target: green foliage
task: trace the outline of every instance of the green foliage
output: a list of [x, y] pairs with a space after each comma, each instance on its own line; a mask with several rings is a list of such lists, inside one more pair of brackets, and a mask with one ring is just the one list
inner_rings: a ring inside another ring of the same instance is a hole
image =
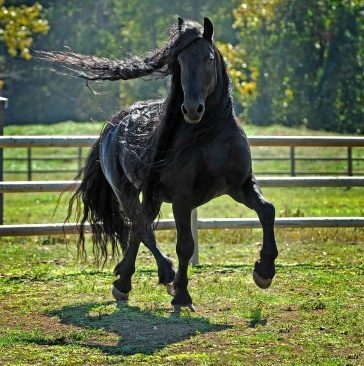
[[33, 42], [33, 34], [44, 34], [48, 32], [49, 28], [47, 20], [42, 17], [42, 7], [38, 2], [30, 6], [23, 5], [19, 6], [5, 6], [5, 0], [0, 0], [0, 41], [4, 43], [10, 56], [14, 57], [18, 55], [27, 60], [31, 59], [30, 48]]
[[[252, 81], [256, 83], [256, 92], [254, 97], [247, 100], [245, 114], [253, 123], [267, 125], [275, 122], [290, 126], [305, 125], [311, 128], [354, 133], [363, 133], [364, 107], [364, 31], [364, 1], [334, 0], [317, 0], [300, 1], [278, 0], [263, 1], [249, 0], [243, 2], [234, 12], [235, 21], [234, 26], [238, 33], [238, 54], [233, 57], [227, 54], [232, 67], [238, 72], [243, 68], [253, 74]], [[233, 74], [235, 84], [243, 85], [246, 80]], [[244, 101], [245, 90], [241, 87], [238, 92]]]

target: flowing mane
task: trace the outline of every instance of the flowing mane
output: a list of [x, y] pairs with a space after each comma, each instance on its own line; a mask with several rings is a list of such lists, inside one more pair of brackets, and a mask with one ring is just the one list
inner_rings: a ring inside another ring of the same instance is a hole
[[185, 20], [182, 26], [170, 28], [170, 36], [168, 41], [164, 47], [148, 52], [143, 58], [135, 56], [125, 60], [113, 60], [106, 58], [80, 54], [72, 52], [35, 51], [35, 54], [37, 58], [58, 64], [66, 68], [67, 75], [88, 80], [126, 80], [140, 78], [145, 76], [152, 75], [159, 77], [164, 76], [171, 75], [173, 71], [173, 65], [177, 55], [193, 41], [203, 36], [203, 29], [199, 23], [189, 20]]

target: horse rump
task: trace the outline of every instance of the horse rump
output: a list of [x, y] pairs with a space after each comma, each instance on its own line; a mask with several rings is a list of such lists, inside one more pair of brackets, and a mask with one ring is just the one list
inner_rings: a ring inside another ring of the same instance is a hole
[[100, 137], [92, 147], [89, 154], [86, 159], [85, 164], [76, 178], [81, 181], [80, 185], [69, 201], [68, 211], [66, 219], [66, 222], [70, 221], [71, 217], [76, 219], [78, 234], [77, 247], [79, 257], [86, 259], [87, 256], [85, 242], [86, 227], [89, 222], [91, 227], [93, 247], [93, 252], [96, 264], [105, 264], [109, 256], [113, 258], [120, 255], [120, 249], [124, 253], [128, 245], [129, 229], [128, 221], [120, 207], [116, 197], [110, 185], [107, 181], [102, 171], [100, 163], [99, 152], [100, 141], [108, 128], [108, 125], [104, 130]]

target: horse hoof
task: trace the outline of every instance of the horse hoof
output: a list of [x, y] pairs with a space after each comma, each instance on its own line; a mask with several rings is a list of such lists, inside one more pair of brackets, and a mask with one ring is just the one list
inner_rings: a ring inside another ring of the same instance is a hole
[[128, 301], [128, 297], [129, 297], [127, 293], [124, 293], [120, 291], [114, 286], [113, 285], [112, 294], [116, 301]]
[[166, 284], [165, 285], [166, 289], [168, 294], [172, 296], [172, 297], [175, 296], [175, 288], [173, 283], [168, 283]]
[[272, 282], [272, 279], [266, 279], [258, 275], [256, 271], [253, 271], [253, 279], [255, 283], [258, 287], [262, 289], [266, 289], [269, 288]]
[[195, 312], [196, 310], [193, 304], [191, 303], [192, 304], [182, 305], [176, 305], [172, 306], [174, 307], [174, 312], [176, 313], [180, 313], [180, 312], [182, 308], [182, 307], [186, 307], [190, 309], [192, 311], [190, 312]]

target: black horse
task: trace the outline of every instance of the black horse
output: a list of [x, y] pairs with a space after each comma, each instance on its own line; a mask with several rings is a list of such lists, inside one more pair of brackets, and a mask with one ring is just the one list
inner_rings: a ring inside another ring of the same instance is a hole
[[[274, 261], [278, 255], [274, 234], [275, 208], [263, 196], [252, 172], [251, 156], [246, 135], [238, 125], [234, 114], [229, 79], [223, 57], [213, 42], [213, 24], [205, 17], [203, 27], [197, 23], [179, 18], [177, 27], [172, 29], [170, 39], [166, 46], [148, 54], [143, 58], [134, 58], [124, 61], [118, 61], [66, 52], [40, 52], [38, 57], [64, 65], [76, 76], [89, 80], [124, 80], [150, 75], [164, 76], [171, 75], [171, 85], [167, 98], [163, 100], [139, 102], [115, 116], [104, 128], [99, 139], [92, 148], [80, 176], [82, 183], [70, 201], [69, 218], [75, 205], [80, 227], [79, 248], [84, 253], [84, 224], [90, 221], [92, 228], [93, 247], [96, 257], [105, 259], [109, 254], [118, 255], [120, 247], [123, 251], [123, 258], [114, 271], [119, 278], [115, 280], [112, 292], [116, 300], [126, 300], [131, 289], [131, 279], [134, 272], [137, 253], [141, 242], [151, 251], [157, 262], [159, 280], [173, 297], [172, 303], [178, 310], [182, 305], [194, 310], [188, 288], [187, 267], [194, 250], [190, 216], [193, 209], [223, 194], [229, 195], [237, 201], [256, 211], [263, 228], [263, 246], [253, 272], [254, 281], [261, 288], [269, 288], [275, 273]], [[176, 272], [170, 259], [161, 251], [156, 242], [153, 230], [153, 223], [159, 213], [162, 202], [171, 202], [177, 230], [177, 251], [179, 266]]]

